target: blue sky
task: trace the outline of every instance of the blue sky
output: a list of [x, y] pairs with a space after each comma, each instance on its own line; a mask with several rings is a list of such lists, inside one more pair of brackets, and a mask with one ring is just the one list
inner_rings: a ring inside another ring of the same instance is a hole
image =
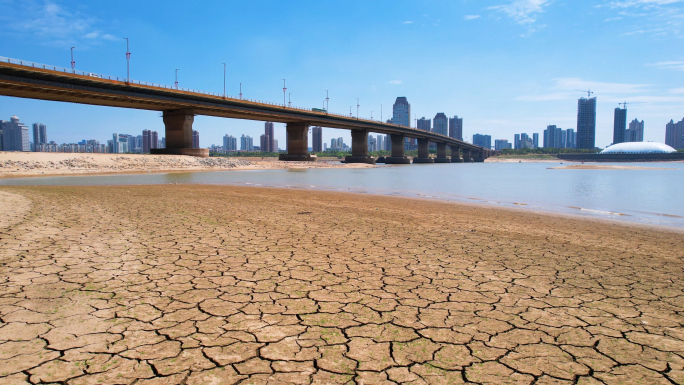
[[[613, 109], [622, 101], [643, 103], [628, 106], [628, 119], [645, 120], [645, 140], [664, 141], [665, 124], [671, 119], [681, 120], [684, 115], [684, 0], [562, 0], [332, 1], [212, 1], [192, 2], [166, 1], [76, 1], [0, 0], [0, 56], [70, 67], [70, 46], [75, 46], [76, 69], [114, 76], [126, 76], [125, 37], [130, 39], [132, 79], [173, 85], [175, 68], [179, 68], [179, 86], [214, 92], [223, 92], [223, 64], [227, 62], [227, 94], [236, 95], [242, 82], [244, 97], [282, 103], [282, 78], [286, 79], [293, 106], [320, 107], [328, 89], [332, 112], [356, 114], [356, 98], [360, 98], [360, 116], [379, 118], [382, 104], [383, 118], [390, 118], [391, 106], [398, 95], [407, 97], [417, 118], [433, 118], [438, 111], [464, 118], [464, 138], [469, 141], [474, 133], [491, 134], [493, 139], [513, 139], [514, 133], [542, 133], [548, 123], [575, 129], [577, 98], [587, 94], [576, 90], [592, 89], [598, 99], [597, 146], [604, 147], [612, 142]], [[49, 139], [61, 143], [93, 138], [103, 141], [111, 137], [111, 132], [138, 134], [145, 128], [163, 132], [163, 124], [157, 112], [132, 110], [0, 97], [0, 120], [15, 114], [25, 123], [47, 123]], [[260, 136], [264, 123], [197, 116], [194, 128], [200, 131], [202, 147], [221, 143], [224, 134]], [[343, 135], [350, 142], [348, 131], [324, 129], [324, 141]], [[276, 124], [276, 137], [284, 149], [284, 125]]]

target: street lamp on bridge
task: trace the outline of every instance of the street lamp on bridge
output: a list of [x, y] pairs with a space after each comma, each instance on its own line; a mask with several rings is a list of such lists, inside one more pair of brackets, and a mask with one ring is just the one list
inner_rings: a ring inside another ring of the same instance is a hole
[[359, 98], [355, 98], [357, 99], [357, 119], [359, 119], [359, 109], [360, 105], [359, 102]]
[[284, 107], [286, 104], [286, 93], [287, 89], [285, 83], [286, 85], [285, 80], [286, 79], [282, 79], [283, 81], [284, 86], [283, 84], [284, 103]]
[[75, 73], [75, 62], [74, 60], [73, 51], [75, 47], [71, 47], [71, 64], [72, 72]]
[[127, 42], [126, 61], [127, 59], [127, 83], [130, 83], [130, 64], [129, 66], [130, 60], [130, 55], [131, 55], [129, 51], [129, 38], [124, 38]]
[[289, 93], [288, 96], [288, 107], [291, 107], [291, 93]]
[[325, 90], [326, 92], [325, 106], [326, 112], [329, 112], [329, 99], [328, 90]]
[[225, 100], [226, 94], [226, 63], [222, 63], [223, 65], [223, 70], [224, 68], [223, 75], [223, 97]]
[[179, 69], [175, 69], [175, 87], [178, 91], [178, 73]]

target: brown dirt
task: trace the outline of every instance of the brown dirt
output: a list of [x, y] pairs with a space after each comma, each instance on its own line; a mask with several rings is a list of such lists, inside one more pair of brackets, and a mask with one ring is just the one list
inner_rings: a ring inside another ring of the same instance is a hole
[[0, 223], [0, 384], [68, 384], [410, 384], [668, 384], [684, 382], [684, 262], [684, 237], [679, 233], [634, 226], [424, 200], [296, 190], [216, 186], [165, 186], [95, 187], [1, 187], [0, 206], [12, 212], [12, 220]]

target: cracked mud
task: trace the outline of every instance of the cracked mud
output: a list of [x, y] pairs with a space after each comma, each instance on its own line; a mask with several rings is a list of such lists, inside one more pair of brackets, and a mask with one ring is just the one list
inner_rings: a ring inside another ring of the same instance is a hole
[[118, 186], [114, 187], [3, 187], [0, 197], [4, 220], [0, 221], [0, 384], [462, 384], [684, 384], [683, 234], [664, 230], [420, 200], [323, 192], [216, 186]]

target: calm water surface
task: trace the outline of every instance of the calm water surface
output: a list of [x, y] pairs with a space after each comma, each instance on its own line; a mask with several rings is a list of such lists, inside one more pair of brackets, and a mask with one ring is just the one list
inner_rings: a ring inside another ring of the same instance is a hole
[[684, 187], [684, 163], [661, 163], [635, 164], [640, 166], [670, 168], [665, 170], [578, 170], [548, 169], [560, 165], [556, 163], [476, 163], [472, 164], [448, 164], [385, 166], [369, 169], [314, 169], [198, 172], [155, 174], [22, 178], [0, 179], [0, 185], [117, 185], [185, 183], [219, 184], [322, 189], [388, 195], [408, 196], [526, 208], [531, 210], [567, 213], [678, 227], [684, 227], [684, 202], [681, 197]]

